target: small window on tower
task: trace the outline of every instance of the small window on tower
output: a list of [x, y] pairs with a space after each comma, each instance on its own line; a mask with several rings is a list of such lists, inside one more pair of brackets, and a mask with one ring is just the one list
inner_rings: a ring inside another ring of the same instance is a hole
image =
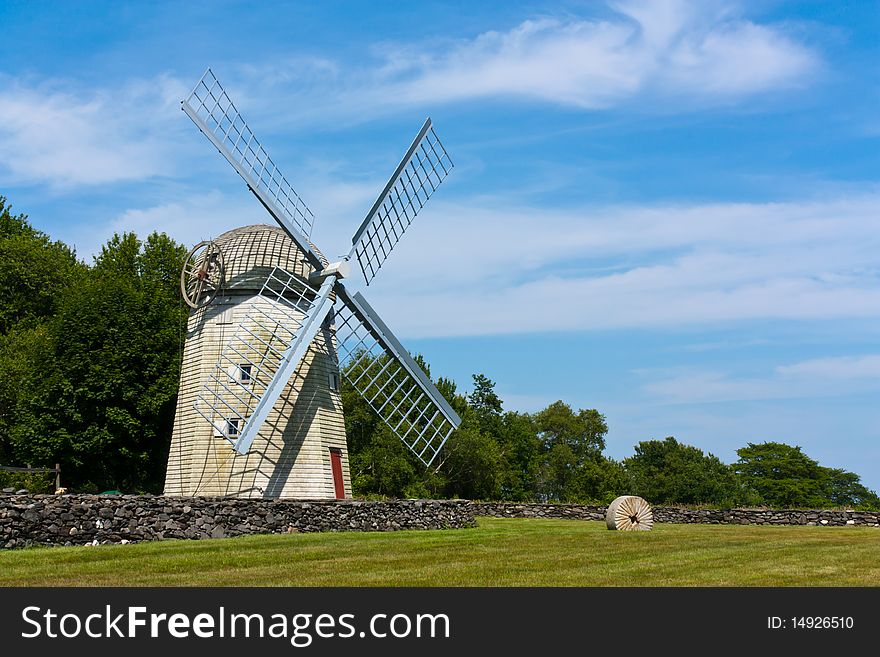
[[338, 392], [339, 390], [339, 374], [336, 372], [329, 372], [329, 387], [331, 391]]
[[218, 318], [218, 324], [231, 324], [233, 320], [232, 319], [232, 312], [233, 308], [231, 306], [224, 309], [219, 313]]
[[213, 422], [213, 436], [220, 438], [224, 437], [226, 438], [238, 436], [241, 426], [239, 418], [227, 419], [221, 418]]
[[229, 365], [225, 370], [230, 382], [235, 383], [239, 383], [245, 386], [249, 385], [252, 379], [252, 372], [253, 366], [247, 363]]

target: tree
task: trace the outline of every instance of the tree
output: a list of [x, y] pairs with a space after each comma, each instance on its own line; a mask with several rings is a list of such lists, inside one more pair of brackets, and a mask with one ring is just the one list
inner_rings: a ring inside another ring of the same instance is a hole
[[706, 455], [698, 448], [680, 443], [672, 436], [662, 441], [658, 440], [643, 441], [636, 446], [634, 455], [623, 462], [632, 482], [633, 492], [655, 504], [709, 504], [723, 506], [734, 506], [741, 503], [743, 496], [741, 489], [730, 467], [711, 454]]
[[412, 461], [410, 452], [397, 436], [393, 434], [386, 426], [382, 425], [370, 436], [370, 440], [356, 452], [349, 451], [353, 494], [364, 496], [377, 495], [397, 498], [406, 497], [406, 491], [415, 481], [417, 477], [416, 469]]
[[480, 431], [474, 422], [466, 419], [462, 426], [451, 435], [444, 448], [443, 470], [447, 482], [446, 491], [448, 496], [468, 499], [491, 500], [498, 499], [500, 490], [499, 471], [500, 451], [497, 443], [491, 436]]
[[578, 501], [577, 478], [579, 464], [571, 447], [563, 442], [553, 444], [544, 454], [540, 468], [538, 491], [538, 500], [544, 502], [548, 501], [571, 502]]
[[580, 501], [590, 501], [586, 492], [592, 487], [585, 477], [585, 470], [595, 473], [602, 456], [607, 428], [604, 417], [595, 409], [580, 409], [576, 414], [571, 407], [560, 400], [553, 403], [534, 416], [537, 437], [542, 447], [542, 453], [535, 493], [538, 499], [569, 502]]
[[826, 468], [828, 486], [826, 497], [834, 506], [848, 506], [876, 510], [880, 509], [880, 497], [873, 491], [864, 486], [861, 482], [859, 475], [840, 469]]
[[542, 444], [538, 437], [534, 419], [530, 414], [509, 411], [502, 415], [497, 425], [497, 432], [493, 436], [499, 448], [499, 499], [511, 501], [526, 501], [534, 499], [539, 476], [539, 469], [541, 464]]
[[11, 205], [8, 205], [7, 198], [0, 194], [0, 238], [4, 239], [13, 237], [22, 236], [33, 237], [39, 233], [29, 224], [27, 215], [23, 214], [13, 215]]
[[468, 402], [465, 396], [457, 392], [457, 387], [453, 380], [440, 376], [435, 382], [437, 389], [450, 405], [460, 416], [464, 414], [468, 407]]
[[30, 463], [47, 466], [53, 463], [50, 458], [59, 452], [53, 449], [42, 458], [17, 446], [27, 444], [28, 436], [40, 436], [44, 442], [49, 438], [44, 422], [52, 414], [56, 395], [52, 393], [59, 387], [58, 371], [54, 350], [54, 334], [45, 323], [28, 328], [15, 328], [5, 335], [0, 335], [0, 463], [12, 465]]
[[178, 295], [176, 280], [169, 273], [181, 268], [186, 249], [163, 235], [153, 234], [143, 244], [132, 233], [112, 238], [94, 264], [62, 297], [55, 312], [42, 331], [16, 332], [16, 339], [28, 342], [18, 369], [25, 369], [16, 406], [16, 418], [10, 430], [10, 450], [16, 462], [61, 463], [70, 486], [83, 490], [117, 489], [136, 492], [161, 490], [172, 427], [179, 376], [180, 353], [188, 314]]
[[568, 446], [577, 459], [595, 458], [605, 448], [605, 439], [608, 429], [604, 416], [594, 409], [582, 409], [575, 413], [569, 405], [560, 400], [551, 404], [535, 416], [536, 423], [540, 437], [549, 450], [560, 443]]
[[61, 242], [52, 242], [45, 234], [32, 228], [28, 222], [26, 215], [12, 215], [4, 197], [0, 196], [0, 335], [6, 334], [14, 327], [32, 326], [37, 322], [54, 314], [63, 295], [85, 268], [76, 260], [75, 253]]
[[589, 459], [585, 461], [579, 470], [575, 484], [578, 501], [605, 504], [609, 503], [621, 495], [628, 494], [633, 490], [630, 477], [622, 463], [603, 456], [597, 459]]
[[488, 416], [500, 416], [502, 409], [502, 401], [494, 391], [495, 383], [483, 374], [474, 374], [472, 378], [474, 382], [474, 390], [469, 394], [467, 399], [469, 404], [478, 414]]
[[737, 450], [739, 459], [734, 465], [735, 470], [742, 479], [745, 485], [756, 493], [764, 504], [774, 507], [821, 507], [830, 504], [826, 494], [829, 483], [829, 476], [827, 470], [803, 453], [800, 447], [776, 442], [766, 442], [758, 444], [748, 443], [746, 447]]

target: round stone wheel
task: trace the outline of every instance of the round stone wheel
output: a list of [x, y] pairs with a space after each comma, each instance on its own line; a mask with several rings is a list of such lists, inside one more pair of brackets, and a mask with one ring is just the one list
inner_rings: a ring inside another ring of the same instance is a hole
[[643, 498], [636, 496], [619, 496], [609, 506], [606, 513], [606, 525], [609, 530], [632, 531], [647, 531], [651, 529], [654, 521], [651, 507]]

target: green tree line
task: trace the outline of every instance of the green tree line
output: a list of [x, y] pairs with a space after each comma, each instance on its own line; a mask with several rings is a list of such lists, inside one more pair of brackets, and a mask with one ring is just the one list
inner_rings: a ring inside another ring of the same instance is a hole
[[[112, 237], [91, 264], [82, 263], [71, 248], [33, 228], [24, 214], [16, 214], [0, 196], [0, 465], [61, 465], [66, 487], [80, 491], [161, 492], [171, 435], [188, 310], [178, 295], [178, 277], [187, 249], [164, 234], [153, 233], [143, 240], [130, 233]], [[631, 457], [618, 461], [604, 455], [608, 425], [597, 409], [575, 409], [560, 400], [535, 413], [507, 412], [491, 378], [476, 373], [470, 392], [460, 392], [453, 381], [439, 376], [434, 382], [463, 420], [430, 467], [426, 469], [343, 379], [343, 401], [354, 495], [361, 497], [454, 497], [489, 500], [605, 503], [621, 494], [639, 494], [655, 504], [744, 505], [880, 508], [880, 499], [853, 473], [821, 466], [798, 447], [776, 442], [750, 443], [737, 451], [739, 459], [732, 465], [672, 438], [638, 442]], [[416, 359], [430, 377], [427, 362]]]
[[76, 490], [91, 491], [118, 489], [133, 492], [160, 492], [171, 435], [179, 375], [180, 354], [187, 313], [179, 298], [177, 282], [186, 250], [164, 234], [153, 234], [143, 241], [129, 233], [112, 237], [89, 267], [78, 260], [73, 250], [32, 227], [24, 214], [13, 215], [4, 198], [0, 196], [0, 464], [61, 465], [65, 484]]

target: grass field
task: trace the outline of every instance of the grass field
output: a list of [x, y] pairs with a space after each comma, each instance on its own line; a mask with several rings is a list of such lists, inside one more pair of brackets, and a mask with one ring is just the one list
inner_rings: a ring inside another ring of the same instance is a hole
[[0, 586], [78, 585], [93, 586], [193, 586], [197, 585], [248, 586], [791, 586], [880, 586], [880, 532], [877, 528], [704, 525], [656, 525], [652, 532], [623, 533], [606, 531], [604, 523], [557, 520], [480, 518], [476, 529], [441, 531], [406, 531], [390, 533], [336, 533], [251, 536], [233, 539], [159, 542], [114, 546], [32, 549], [0, 552]]

